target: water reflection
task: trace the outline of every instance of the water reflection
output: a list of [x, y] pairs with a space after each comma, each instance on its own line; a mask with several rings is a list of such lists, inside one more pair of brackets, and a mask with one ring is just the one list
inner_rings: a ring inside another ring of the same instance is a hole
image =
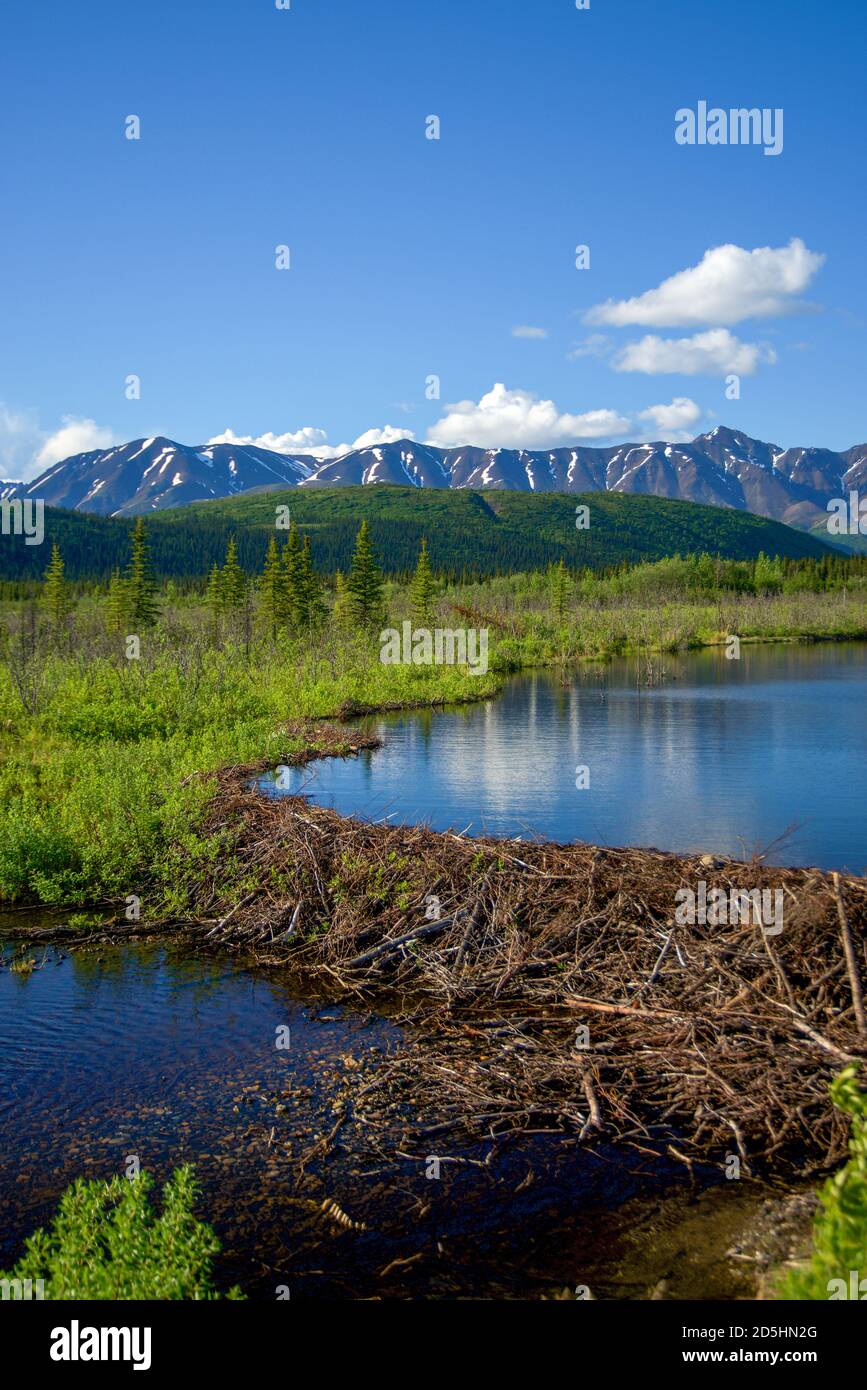
[[[217, 1275], [221, 1287], [238, 1281], [251, 1296], [274, 1301], [277, 1286], [288, 1284], [294, 1298], [515, 1295], [569, 1283], [590, 1255], [622, 1285], [618, 1259], [607, 1257], [609, 1229], [595, 1214], [640, 1193], [666, 1193], [685, 1181], [681, 1164], [608, 1149], [572, 1152], [544, 1134], [503, 1146], [494, 1165], [445, 1166], [440, 1182], [428, 1182], [423, 1163], [402, 1152], [406, 1115], [395, 1113], [393, 1130], [372, 1131], [359, 1107], [341, 1102], [348, 1066], [366, 1085], [375, 1081], [382, 1056], [400, 1042], [397, 1026], [332, 1005], [303, 1001], [272, 977], [264, 978], [200, 956], [136, 945], [66, 956], [55, 950], [31, 952], [41, 964], [26, 980], [0, 968], [0, 1269], [16, 1261], [26, 1235], [51, 1218], [60, 1193], [77, 1177], [104, 1179], [124, 1171], [131, 1154], [161, 1183], [179, 1162], [194, 1162], [203, 1188], [202, 1208], [224, 1244]], [[363, 1233], [341, 1230], [322, 1218], [320, 1204], [327, 1196], [367, 1225]], [[325, 1156], [307, 1157], [315, 1140], [336, 1130], [340, 1131]], [[290, 1025], [291, 1048], [275, 1049], [275, 1028]], [[535, 1266], [527, 1268], [528, 1249], [535, 1251]]]
[[[385, 739], [384, 748], [352, 760], [316, 763], [291, 775], [286, 791], [304, 790], [344, 813], [501, 835], [641, 845], [742, 855], [771, 847], [774, 861], [862, 871], [867, 867], [867, 770], [862, 735], [867, 658], [864, 644], [742, 645], [740, 661], [727, 661], [721, 649], [663, 658], [663, 681], [649, 688], [639, 684], [634, 660], [585, 668], [564, 680], [550, 671], [511, 679], [499, 699], [443, 711], [410, 712], [365, 722]], [[577, 765], [590, 767], [590, 787], [576, 790]]]

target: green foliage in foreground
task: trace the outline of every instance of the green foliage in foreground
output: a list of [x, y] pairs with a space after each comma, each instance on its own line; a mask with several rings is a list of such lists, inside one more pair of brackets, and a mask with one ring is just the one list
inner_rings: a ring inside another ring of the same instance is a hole
[[0, 900], [84, 904], [139, 895], [147, 918], [185, 914], [190, 888], [217, 864], [237, 869], [239, 898], [249, 891], [229, 833], [205, 834], [199, 829], [214, 786], [213, 769], [267, 759], [279, 764], [301, 746], [285, 729], [286, 721], [332, 716], [348, 706], [413, 706], [481, 698], [495, 693], [502, 672], [535, 666], [720, 645], [731, 632], [749, 640], [867, 637], [867, 581], [852, 572], [812, 573], [761, 557], [754, 562], [724, 562], [694, 555], [599, 575], [566, 571], [504, 576], [465, 586], [435, 581], [425, 559], [410, 587], [374, 579], [369, 596], [393, 627], [426, 609], [430, 627], [490, 629], [490, 673], [480, 677], [457, 665], [383, 665], [378, 631], [364, 629], [347, 581], [310, 623], [260, 600], [235, 612], [212, 606], [166, 586], [159, 598], [159, 617], [142, 635], [140, 659], [125, 659], [125, 626], [118, 629], [112, 598], [85, 595], [56, 623], [47, 602], [0, 605]]
[[[835, 1105], [852, 1118], [849, 1146], [850, 1157], [846, 1165], [826, 1183], [820, 1194], [821, 1208], [815, 1219], [812, 1254], [809, 1263], [786, 1274], [776, 1294], [780, 1299], [822, 1301], [853, 1297], [851, 1276], [854, 1271], [855, 1298], [867, 1297], [867, 1094], [858, 1087], [858, 1067], [849, 1065], [832, 1083], [831, 1094]], [[860, 1292], [857, 1286], [865, 1280]]]
[[[160, 1215], [149, 1201], [154, 1182], [145, 1172], [132, 1181], [116, 1176], [110, 1182], [77, 1180], [63, 1195], [50, 1228], [38, 1230], [26, 1240], [24, 1255], [12, 1271], [0, 1275], [0, 1280], [42, 1281], [45, 1300], [212, 1300], [224, 1297], [213, 1288], [212, 1264], [221, 1246], [211, 1227], [197, 1219], [192, 1210], [199, 1191], [191, 1165], [180, 1166], [163, 1188]], [[244, 1297], [235, 1287], [224, 1296], [230, 1300]]]
[[57, 903], [141, 895], [147, 916], [185, 911], [184, 887], [229, 850], [223, 837], [197, 833], [213, 789], [212, 769], [269, 758], [278, 763], [302, 745], [282, 728], [286, 720], [333, 715], [344, 705], [418, 705], [480, 697], [496, 690], [495, 677], [473, 677], [460, 667], [384, 666], [378, 661], [378, 644], [347, 639], [339, 645], [257, 644], [248, 654], [234, 642], [216, 650], [201, 644], [200, 634], [174, 644], [164, 632], [146, 641], [141, 661], [129, 662], [93, 652], [88, 660], [58, 653], [33, 659], [27, 691], [38, 686], [29, 710], [23, 708], [13, 669], [0, 660], [0, 899]]

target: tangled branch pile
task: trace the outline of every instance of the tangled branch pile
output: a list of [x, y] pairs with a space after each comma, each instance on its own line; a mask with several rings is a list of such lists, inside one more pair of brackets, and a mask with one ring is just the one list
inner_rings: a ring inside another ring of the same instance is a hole
[[[432, 1134], [461, 1131], [471, 1137], [530, 1130], [563, 1132], [586, 1141], [602, 1136], [692, 1162], [722, 1163], [737, 1153], [744, 1171], [812, 1172], [837, 1162], [845, 1153], [846, 1125], [829, 1101], [828, 1083], [844, 1064], [867, 1057], [861, 982], [864, 973], [867, 879], [743, 862], [636, 850], [479, 839], [348, 819], [299, 797], [267, 798], [251, 787], [251, 766], [223, 773], [208, 828], [233, 837], [231, 876], [223, 859], [202, 889], [198, 908], [213, 941], [255, 952], [262, 962], [285, 965], [358, 999], [397, 1002], [413, 1039], [365, 1085], [364, 1110], [369, 1119], [404, 1108], [415, 1113], [414, 1141], [428, 1144]], [[784, 930], [774, 937], [755, 924], [684, 925], [675, 921], [676, 893], [705, 881], [710, 888], [783, 890]], [[297, 758], [350, 752], [372, 741], [324, 728], [310, 734], [318, 748]], [[239, 877], [252, 888], [231, 906]]]

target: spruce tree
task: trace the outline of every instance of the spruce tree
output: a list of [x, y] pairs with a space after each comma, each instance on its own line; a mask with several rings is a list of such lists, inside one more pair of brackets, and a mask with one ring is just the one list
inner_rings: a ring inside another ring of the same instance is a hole
[[357, 623], [364, 627], [374, 626], [382, 616], [382, 574], [377, 564], [370, 538], [368, 524], [366, 518], [361, 524], [356, 540], [350, 573], [347, 583], [352, 614]]
[[126, 580], [129, 605], [129, 621], [135, 632], [153, 625], [158, 616], [157, 589], [150, 558], [149, 547], [143, 518], [139, 517], [136, 521], [132, 542], [131, 558], [128, 566]]
[[551, 567], [549, 574], [552, 606], [557, 619], [558, 625], [562, 626], [571, 591], [571, 579], [566, 567], [565, 561], [561, 558], [557, 565]]
[[268, 544], [264, 567], [259, 586], [259, 610], [263, 625], [274, 640], [285, 618], [285, 605], [284, 583], [280, 553], [275, 536], [270, 536]]
[[224, 608], [222, 573], [218, 564], [214, 563], [208, 578], [205, 594], [205, 604], [213, 620], [215, 629]]
[[332, 622], [339, 631], [347, 631], [351, 626], [353, 621], [351, 600], [346, 577], [338, 569], [335, 576], [335, 599], [332, 614]]
[[417, 566], [410, 587], [411, 608], [414, 620], [421, 625], [430, 626], [432, 621], [437, 587], [430, 567], [426, 539], [422, 539]]
[[44, 577], [42, 600], [55, 633], [59, 632], [71, 610], [72, 604], [66, 579], [64, 563], [59, 547], [53, 542], [50, 562]]
[[127, 581], [122, 577], [119, 569], [115, 568], [112, 574], [108, 592], [106, 607], [106, 626], [109, 632], [115, 634], [126, 634], [129, 625], [130, 603], [128, 585]]
[[238, 561], [236, 541], [233, 536], [228, 543], [225, 562], [221, 573], [220, 584], [224, 610], [240, 611], [244, 608], [247, 591], [247, 578]]
[[295, 631], [305, 625], [307, 604], [304, 592], [303, 567], [303, 548], [296, 521], [291, 521], [281, 560], [286, 619]]
[[299, 569], [299, 577], [304, 607], [304, 625], [309, 628], [317, 628], [322, 622], [325, 615], [325, 607], [320, 580], [313, 565], [310, 540], [306, 535], [303, 540]]

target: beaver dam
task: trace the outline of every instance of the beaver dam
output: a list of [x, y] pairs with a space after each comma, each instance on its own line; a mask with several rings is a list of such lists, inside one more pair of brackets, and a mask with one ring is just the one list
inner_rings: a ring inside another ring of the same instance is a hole
[[[262, 763], [222, 771], [205, 828], [226, 847], [196, 890], [195, 919], [176, 928], [204, 943], [289, 972], [311, 986], [355, 1004], [385, 1007], [406, 1026], [406, 1042], [359, 1082], [346, 1106], [362, 1104], [368, 1132], [406, 1115], [405, 1149], [427, 1153], [436, 1135], [466, 1140], [547, 1132], [584, 1146], [611, 1142], [680, 1162], [724, 1165], [735, 1154], [744, 1174], [804, 1175], [827, 1169], [845, 1157], [846, 1121], [830, 1104], [827, 1085], [843, 1065], [867, 1056], [863, 999], [867, 878], [642, 850], [495, 840], [352, 820], [297, 797], [267, 798], [251, 784]], [[717, 890], [783, 902], [780, 924], [730, 920], [711, 925], [711, 911], [681, 922], [690, 894], [712, 903]], [[305, 735], [306, 749], [283, 761], [299, 764], [321, 756], [350, 756], [378, 741], [335, 726], [295, 726], [288, 732]], [[320, 1150], [341, 1131], [340, 1114]]]

